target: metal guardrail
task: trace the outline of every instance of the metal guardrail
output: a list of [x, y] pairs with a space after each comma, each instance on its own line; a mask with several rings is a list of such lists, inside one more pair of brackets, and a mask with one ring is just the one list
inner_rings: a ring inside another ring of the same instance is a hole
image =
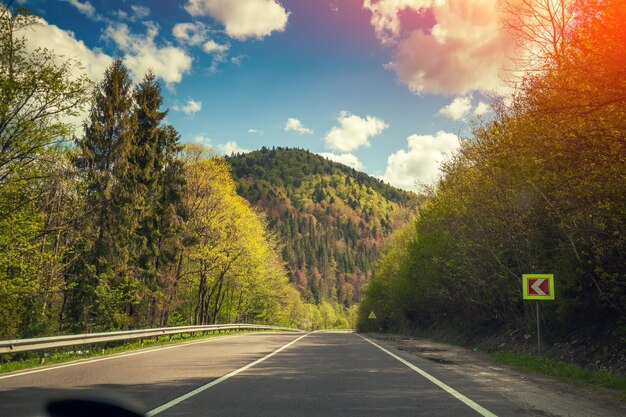
[[34, 351], [90, 344], [95, 344], [109, 342], [142, 339], [155, 337], [189, 333], [189, 334], [227, 330], [276, 330], [283, 331], [302, 332], [302, 330], [277, 326], [246, 324], [225, 324], [221, 325], [211, 325], [168, 327], [163, 328], [147, 329], [101, 333], [79, 334], [37, 338], [8, 340], [0, 341], [0, 354]]

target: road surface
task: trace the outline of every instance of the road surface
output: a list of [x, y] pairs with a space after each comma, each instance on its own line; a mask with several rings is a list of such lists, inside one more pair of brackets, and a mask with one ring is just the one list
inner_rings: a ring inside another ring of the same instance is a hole
[[413, 416], [526, 416], [518, 406], [486, 387], [448, 370], [443, 365], [398, 351], [388, 350], [356, 334], [347, 332], [316, 332], [307, 334], [262, 333], [227, 336], [139, 351], [0, 376], [0, 416], [42, 416], [42, 405], [45, 399], [63, 392], [98, 393], [121, 398], [134, 403], [150, 416], [168, 417], [181, 416], [272, 416]]

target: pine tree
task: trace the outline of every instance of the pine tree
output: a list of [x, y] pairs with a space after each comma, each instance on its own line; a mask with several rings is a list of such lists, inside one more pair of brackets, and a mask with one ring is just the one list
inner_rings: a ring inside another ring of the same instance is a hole
[[165, 129], [160, 125], [168, 112], [159, 110], [162, 104], [161, 88], [154, 74], [149, 71], [139, 85], [135, 88], [134, 95], [136, 105], [134, 111], [138, 127], [129, 157], [131, 174], [125, 180], [127, 187], [134, 192], [138, 209], [138, 228], [133, 232], [134, 252], [133, 272], [139, 285], [139, 298], [142, 302], [138, 311], [133, 308], [132, 313], [136, 322], [144, 322], [141, 324], [152, 324], [155, 320], [152, 298], [158, 289], [157, 276], [157, 260], [159, 256], [160, 220], [161, 211], [160, 206], [163, 182], [162, 180], [164, 164], [162, 153], [165, 147]]
[[141, 215], [139, 221], [139, 227], [136, 233], [138, 246], [137, 263], [138, 275], [142, 282], [151, 290], [155, 289], [156, 266], [158, 231], [157, 207], [162, 193], [160, 177], [162, 175], [163, 163], [160, 152], [163, 147], [164, 132], [160, 125], [168, 112], [160, 111], [162, 100], [160, 86], [153, 73], [148, 72], [141, 83], [137, 87], [134, 94], [136, 103], [135, 111], [138, 129], [130, 157], [132, 174], [128, 179], [128, 185], [136, 188], [136, 192], [141, 208]]
[[84, 174], [87, 185], [87, 202], [90, 209], [83, 227], [83, 238], [78, 253], [80, 258], [70, 275], [65, 310], [74, 328], [113, 328], [125, 326], [123, 314], [119, 314], [124, 307], [132, 304], [135, 283], [129, 269], [132, 252], [133, 233], [137, 223], [136, 189], [129, 185], [129, 177], [132, 173], [130, 161], [136, 129], [136, 119], [133, 112], [133, 102], [132, 85], [129, 72], [119, 58], [106, 70], [104, 78], [93, 94], [93, 104], [84, 127], [85, 135], [77, 141], [78, 154], [77, 164]]
[[[155, 210], [156, 227], [155, 238], [154, 269], [157, 273], [157, 282], [161, 291], [166, 294], [165, 303], [157, 313], [156, 308], [151, 308], [152, 324], [166, 325], [172, 301], [182, 274], [181, 268], [184, 246], [185, 223], [189, 216], [188, 208], [185, 204], [184, 197], [186, 183], [184, 163], [178, 156], [181, 150], [179, 133], [170, 125], [166, 125], [162, 129], [161, 141], [159, 147], [158, 157], [159, 165], [158, 188], [160, 192]], [[155, 305], [158, 294], [152, 296], [152, 305]]]

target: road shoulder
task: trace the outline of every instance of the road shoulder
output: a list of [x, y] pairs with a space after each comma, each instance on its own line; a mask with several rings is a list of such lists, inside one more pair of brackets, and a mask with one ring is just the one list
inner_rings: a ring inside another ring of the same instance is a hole
[[620, 417], [626, 415], [626, 404], [618, 400], [615, 392], [609, 390], [583, 387], [565, 383], [534, 374], [523, 373], [496, 363], [483, 352], [475, 352], [469, 349], [421, 339], [395, 335], [366, 334], [367, 337], [388, 348], [441, 364], [448, 369], [489, 387], [517, 404], [531, 415], [551, 417], [581, 416], [598, 417]]

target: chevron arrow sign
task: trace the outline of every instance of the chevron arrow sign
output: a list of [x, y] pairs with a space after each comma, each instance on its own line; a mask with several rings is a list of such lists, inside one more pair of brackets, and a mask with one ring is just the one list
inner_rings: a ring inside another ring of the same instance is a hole
[[553, 274], [523, 274], [523, 299], [538, 300], [555, 300], [554, 289], [554, 278]]

